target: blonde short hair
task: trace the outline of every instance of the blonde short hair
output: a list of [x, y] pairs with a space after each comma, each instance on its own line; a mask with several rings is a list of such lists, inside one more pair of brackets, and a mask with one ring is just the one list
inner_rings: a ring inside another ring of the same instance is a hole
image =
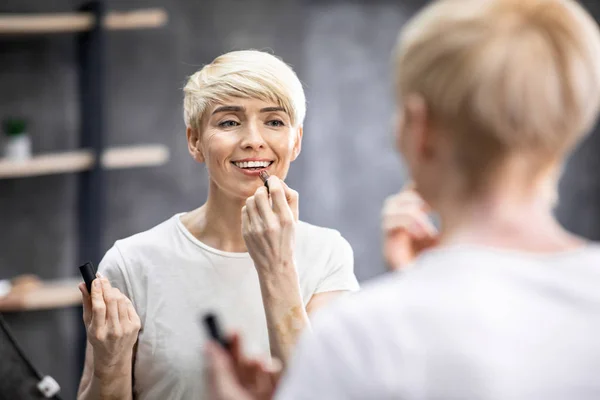
[[275, 56], [261, 51], [245, 50], [229, 52], [218, 57], [189, 78], [184, 88], [184, 119], [187, 126], [200, 132], [202, 119], [208, 108], [214, 104], [222, 102], [231, 97], [254, 98], [266, 101], [273, 101], [283, 108], [289, 116], [293, 127], [302, 125], [306, 111], [306, 102], [302, 85], [292, 68]]
[[526, 155], [532, 174], [564, 156], [584, 134], [593, 127], [600, 103], [600, 33], [596, 22], [579, 4], [570, 0], [441, 0], [428, 6], [404, 27], [400, 35], [395, 54], [396, 91], [400, 98], [413, 94], [422, 95], [427, 104], [434, 125], [447, 128], [455, 146], [457, 161], [466, 174], [474, 175], [500, 164], [509, 155]]

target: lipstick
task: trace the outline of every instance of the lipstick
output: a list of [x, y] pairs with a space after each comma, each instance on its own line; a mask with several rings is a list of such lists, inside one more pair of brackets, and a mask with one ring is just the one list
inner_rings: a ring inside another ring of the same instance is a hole
[[259, 176], [267, 189], [268, 193], [270, 193], [269, 191], [268, 180], [270, 176], [267, 172], [263, 170], [264, 171], [260, 171]]

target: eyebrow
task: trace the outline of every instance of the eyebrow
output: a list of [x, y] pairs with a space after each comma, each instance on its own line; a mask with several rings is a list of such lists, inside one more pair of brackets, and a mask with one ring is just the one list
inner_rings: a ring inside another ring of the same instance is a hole
[[217, 107], [212, 113], [213, 115], [217, 113], [226, 112], [236, 112], [245, 111], [245, 108], [240, 106], [219, 106], [221, 107]]
[[[227, 112], [237, 112], [246, 111], [245, 107], [237, 106], [220, 106], [215, 109], [212, 113], [213, 115], [218, 113]], [[266, 107], [261, 109], [260, 110], [261, 113], [270, 112], [285, 112], [285, 109], [282, 107]]]
[[262, 113], [267, 112], [277, 112], [282, 111], [280, 112], [285, 112], [285, 109], [282, 107], [267, 107], [260, 109], [261, 114]]

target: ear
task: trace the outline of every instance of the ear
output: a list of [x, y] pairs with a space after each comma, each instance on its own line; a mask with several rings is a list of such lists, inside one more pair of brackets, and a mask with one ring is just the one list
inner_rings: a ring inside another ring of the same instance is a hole
[[296, 135], [292, 152], [292, 156], [291, 161], [294, 161], [299, 155], [301, 151], [301, 146], [303, 134], [303, 127], [299, 126], [296, 131]]
[[204, 163], [205, 159], [200, 145], [200, 141], [199, 134], [196, 130], [190, 127], [186, 127], [186, 133], [188, 145], [188, 150], [191, 155], [197, 162]]
[[427, 105], [422, 96], [416, 94], [407, 96], [402, 107], [398, 131], [398, 143], [401, 151], [407, 159], [417, 159], [430, 158], [433, 153], [433, 147], [431, 125]]

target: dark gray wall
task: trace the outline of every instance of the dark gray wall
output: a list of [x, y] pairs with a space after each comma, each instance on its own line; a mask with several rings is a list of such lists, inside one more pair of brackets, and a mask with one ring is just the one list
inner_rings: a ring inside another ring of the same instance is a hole
[[[168, 27], [157, 30], [117, 32], [109, 34], [107, 73], [107, 143], [114, 146], [152, 141], [169, 145], [173, 157], [165, 167], [109, 172], [108, 217], [104, 248], [108, 248], [115, 240], [149, 228], [175, 213], [197, 207], [205, 200], [207, 185], [205, 170], [192, 162], [187, 154], [181, 108], [181, 89], [186, 77], [224, 51], [247, 48], [270, 49], [294, 66], [306, 88], [308, 103], [303, 152], [290, 171], [289, 184], [301, 192], [301, 217], [306, 221], [339, 229], [355, 249], [356, 271], [361, 281], [384, 272], [380, 254], [379, 211], [385, 197], [399, 189], [406, 175], [392, 147], [391, 114], [393, 109], [388, 58], [399, 27], [415, 9], [415, 2], [387, 1], [220, 0], [124, 1], [107, 1], [111, 9], [125, 10], [145, 6], [163, 5], [171, 16]], [[0, 39], [0, 117], [17, 114], [29, 117], [35, 151], [56, 151], [77, 146], [78, 106], [73, 35], [57, 35], [41, 37]], [[46, 279], [73, 275], [78, 261], [75, 257], [76, 242], [75, 231], [76, 179], [71, 175], [0, 181], [0, 278], [33, 271]], [[10, 320], [41, 369], [52, 374], [64, 385], [66, 398], [72, 398], [76, 379], [74, 342], [78, 313], [67, 310], [12, 315]], [[562, 222], [572, 231], [600, 240], [600, 167], [597, 153], [600, 148], [600, 136], [596, 133], [573, 157], [560, 188], [564, 199], [557, 211]], [[4, 0], [0, 5], [0, 12], [33, 12], [73, 10], [80, 1]]]

